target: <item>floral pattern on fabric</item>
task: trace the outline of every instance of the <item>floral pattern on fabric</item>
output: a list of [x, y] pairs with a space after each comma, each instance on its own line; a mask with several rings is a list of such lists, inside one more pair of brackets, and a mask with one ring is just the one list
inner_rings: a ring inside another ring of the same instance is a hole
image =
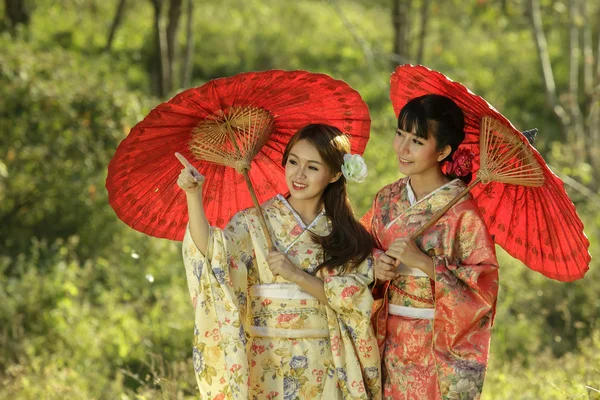
[[[439, 221], [415, 241], [420, 249], [434, 258], [435, 282], [427, 277], [404, 275], [391, 282], [388, 300], [390, 304], [418, 308], [434, 308], [434, 320], [389, 315], [384, 326], [383, 371], [384, 399], [477, 399], [481, 395], [488, 358], [490, 339], [498, 289], [498, 266], [493, 242], [473, 201], [467, 196], [448, 211]], [[395, 239], [409, 236], [465, 188], [461, 180], [454, 180], [413, 205], [409, 202], [406, 177], [383, 188], [377, 195], [372, 208], [363, 218], [363, 223], [373, 234], [380, 249], [386, 250]]]
[[[373, 301], [368, 286], [373, 279], [372, 260], [368, 259], [350, 273], [341, 276], [337, 271], [320, 271], [317, 276], [323, 279], [329, 304], [323, 304], [301, 290], [298, 286], [272, 274], [266, 262], [268, 248], [255, 209], [247, 209], [235, 215], [224, 229], [212, 228], [206, 254], [200, 253], [187, 230], [183, 244], [183, 256], [190, 295], [195, 311], [195, 322], [193, 355], [194, 367], [202, 399], [366, 399], [380, 399], [382, 390], [379, 353], [369, 320]], [[262, 205], [276, 250], [286, 254], [295, 265], [312, 274], [323, 259], [323, 249], [312, 241], [311, 234], [326, 235], [331, 230], [328, 218], [322, 213], [306, 228], [283, 197], [279, 196]]]

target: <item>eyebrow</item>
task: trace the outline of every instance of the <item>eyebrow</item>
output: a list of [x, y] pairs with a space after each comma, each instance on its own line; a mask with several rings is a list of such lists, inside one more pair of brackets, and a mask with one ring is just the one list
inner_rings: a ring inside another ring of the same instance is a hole
[[[315, 163], [320, 165], [324, 165], [320, 162], [315, 160], [305, 160], [310, 163]], [[300, 157], [299, 157], [295, 154], [294, 153], [290, 153], [290, 156], [294, 156], [295, 158], [300, 159]]]
[[428, 140], [424, 138], [419, 136], [414, 133], [403, 130], [399, 128], [397, 128], [396, 132], [398, 132], [410, 135], [414, 137], [419, 139], [420, 140]]

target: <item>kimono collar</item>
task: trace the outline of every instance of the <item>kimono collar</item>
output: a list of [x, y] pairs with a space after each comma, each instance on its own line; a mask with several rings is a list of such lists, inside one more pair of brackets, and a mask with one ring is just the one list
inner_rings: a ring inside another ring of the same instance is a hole
[[301, 218], [294, 208], [290, 205], [286, 198], [282, 194], [278, 194], [277, 197], [289, 210], [295, 218], [297, 222], [301, 227], [304, 230], [310, 229], [315, 226], [318, 221], [325, 215], [325, 211], [324, 206], [321, 210], [310, 224], [307, 227]]
[[404, 192], [405, 199], [409, 204], [406, 209], [401, 205], [396, 211], [395, 215], [390, 221], [385, 224], [385, 229], [387, 230], [398, 221], [406, 219], [408, 215], [426, 212], [434, 212], [442, 208], [458, 194], [464, 189], [465, 185], [460, 179], [455, 179], [439, 187], [419, 200], [417, 200], [413, 189], [410, 184], [410, 176], [408, 179], [404, 178], [398, 183]]
[[456, 182], [461, 180], [457, 178], [439, 187], [438, 188], [422, 198], [421, 200], [417, 201], [415, 193], [411, 185], [410, 180], [410, 176], [406, 182], [407, 198], [411, 206], [415, 205], [417, 203], [427, 199], [434, 195], [448, 186], [452, 185], [456, 183]]

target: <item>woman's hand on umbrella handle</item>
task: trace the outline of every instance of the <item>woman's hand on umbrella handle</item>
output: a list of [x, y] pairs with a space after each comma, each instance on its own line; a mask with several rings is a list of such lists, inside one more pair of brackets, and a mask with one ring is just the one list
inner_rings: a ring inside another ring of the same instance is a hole
[[184, 156], [179, 153], [174, 153], [177, 158], [185, 168], [182, 169], [177, 181], [178, 186], [187, 193], [189, 194], [197, 192], [202, 186], [205, 180], [205, 178]]
[[434, 266], [433, 259], [425, 253], [421, 251], [414, 241], [409, 238], [398, 238], [391, 244], [386, 252], [387, 255], [395, 259], [395, 265], [398, 266], [402, 263], [409, 267], [419, 269], [427, 274], [430, 278], [434, 279]]
[[273, 250], [269, 252], [267, 259], [268, 265], [270, 269], [274, 276], [280, 276], [286, 280], [290, 282], [295, 282], [295, 280], [298, 275], [299, 269], [293, 265], [293, 263], [288, 259], [286, 255], [277, 251]]
[[392, 280], [397, 277], [395, 261], [393, 258], [384, 253], [377, 257], [376, 258], [374, 264], [374, 272], [375, 276], [378, 280], [385, 281]]

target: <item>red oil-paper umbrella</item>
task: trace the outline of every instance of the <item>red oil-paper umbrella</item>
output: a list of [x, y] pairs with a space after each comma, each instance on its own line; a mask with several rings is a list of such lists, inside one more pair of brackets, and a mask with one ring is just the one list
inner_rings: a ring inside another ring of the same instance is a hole
[[362, 154], [370, 136], [370, 120], [368, 107], [359, 94], [346, 83], [323, 74], [300, 71], [269, 70], [258, 72], [250, 72], [212, 80], [201, 86], [184, 91], [153, 109], [129, 134], [119, 145], [109, 165], [106, 183], [110, 204], [120, 219], [136, 230], [155, 237], [182, 240], [188, 219], [185, 195], [175, 183], [182, 167], [173, 153], [181, 153], [207, 179], [203, 189], [203, 202], [210, 225], [223, 227], [237, 211], [262, 203], [275, 195], [288, 192], [281, 161], [285, 146], [294, 133], [308, 124], [322, 123], [335, 126], [350, 138], [352, 153]]
[[583, 231], [583, 224], [565, 190], [563, 182], [549, 169], [542, 157], [531, 144], [532, 138], [523, 134], [485, 100], [473, 93], [460, 83], [451, 80], [442, 74], [422, 66], [401, 65], [392, 73], [390, 96], [397, 117], [404, 104], [414, 98], [428, 94], [436, 94], [450, 97], [465, 113], [465, 139], [455, 154], [463, 158], [453, 167], [469, 168], [474, 177], [463, 195], [470, 191], [495, 242], [531, 269], [551, 278], [561, 281], [572, 281], [582, 278], [588, 269], [591, 258], [588, 250], [589, 242]]

